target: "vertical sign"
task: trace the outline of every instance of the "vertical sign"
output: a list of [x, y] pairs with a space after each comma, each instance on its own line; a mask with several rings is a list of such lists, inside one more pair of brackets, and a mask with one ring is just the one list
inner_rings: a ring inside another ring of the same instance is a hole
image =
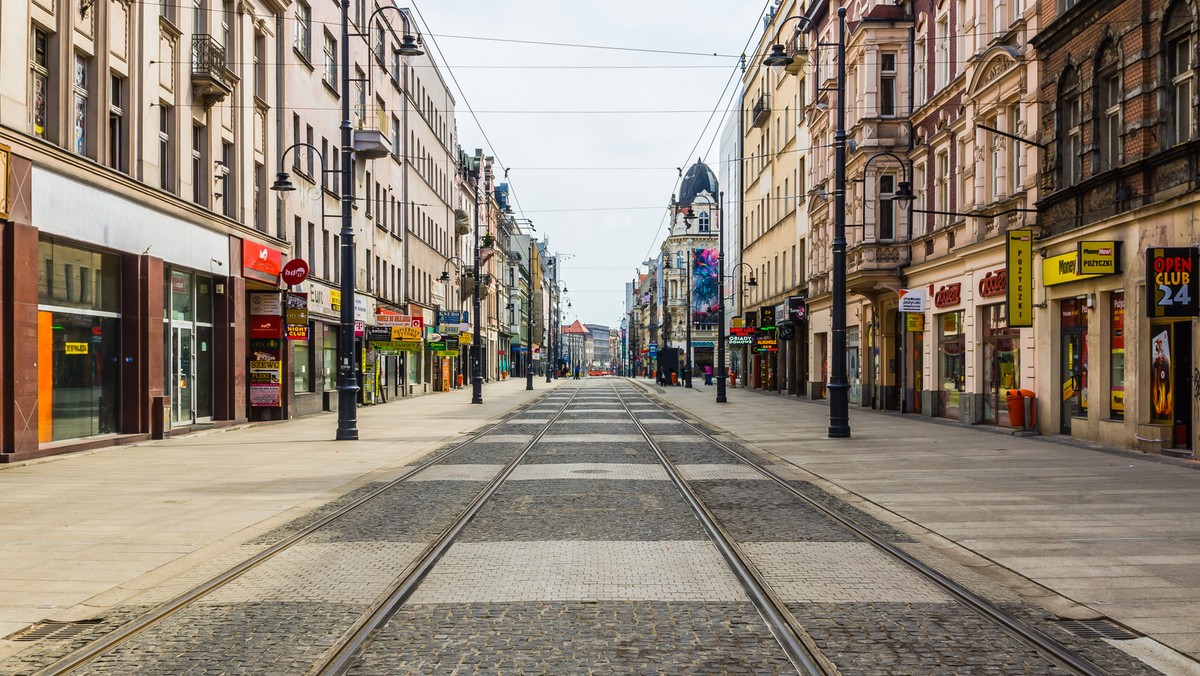
[[1032, 327], [1033, 288], [1032, 269], [1032, 247], [1033, 237], [1031, 229], [1014, 229], [1007, 233], [1006, 261], [1007, 273], [1007, 314], [1009, 327]]
[[1147, 297], [1148, 317], [1196, 317], [1200, 312], [1200, 283], [1196, 270], [1200, 249], [1185, 247], [1151, 248], [1146, 250]]

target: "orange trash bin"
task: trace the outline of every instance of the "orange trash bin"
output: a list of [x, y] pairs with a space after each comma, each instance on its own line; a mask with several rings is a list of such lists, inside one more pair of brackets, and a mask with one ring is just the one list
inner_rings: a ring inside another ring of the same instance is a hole
[[1014, 428], [1024, 428], [1024, 408], [1023, 397], [1021, 390], [1013, 389], [1006, 390], [1006, 399], [1010, 426]]

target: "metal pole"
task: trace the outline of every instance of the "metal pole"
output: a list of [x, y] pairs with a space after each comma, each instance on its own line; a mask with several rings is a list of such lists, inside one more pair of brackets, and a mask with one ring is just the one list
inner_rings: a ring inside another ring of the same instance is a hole
[[349, 0], [341, 0], [342, 113], [341, 128], [342, 161], [341, 174], [341, 196], [342, 218], [341, 241], [341, 301], [339, 335], [338, 403], [338, 423], [336, 440], [355, 440], [359, 438], [357, 426], [357, 400], [358, 386], [354, 362], [355, 312], [354, 294], [355, 268], [355, 250], [352, 212], [354, 185], [353, 178], [352, 129], [350, 115]]
[[479, 180], [482, 169], [482, 159], [477, 152], [476, 157], [474, 203], [474, 258], [473, 262], [474, 278], [473, 312], [472, 373], [472, 404], [483, 404], [482, 385], [483, 381], [481, 351], [483, 344], [483, 339], [481, 335], [480, 298], [480, 248], [479, 225]]
[[846, 326], [846, 260], [845, 215], [846, 168], [845, 95], [845, 51], [846, 11], [844, 7], [838, 9], [839, 33], [837, 47], [837, 98], [836, 127], [834, 135], [835, 157], [835, 180], [834, 229], [832, 245], [832, 299], [831, 318], [832, 322], [831, 351], [832, 358], [829, 391], [829, 424], [828, 433], [830, 438], [850, 438], [847, 367]]
[[725, 256], [724, 243], [723, 203], [724, 195], [722, 190], [719, 195], [718, 207], [719, 249], [718, 263], [719, 293], [719, 322], [717, 334], [717, 364], [716, 403], [727, 403], [726, 382], [727, 377], [726, 370], [725, 344], [726, 318], [724, 288], [724, 260]]

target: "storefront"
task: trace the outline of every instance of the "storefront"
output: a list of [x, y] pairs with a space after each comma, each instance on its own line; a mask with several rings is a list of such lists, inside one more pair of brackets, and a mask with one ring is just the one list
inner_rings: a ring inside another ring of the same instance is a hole
[[1003, 303], [982, 306], [981, 311], [981, 323], [983, 335], [983, 414], [981, 422], [992, 425], [1009, 426], [1009, 413], [1007, 403], [1008, 390], [1020, 389], [1020, 329], [1008, 327], [1006, 307]]
[[[279, 275], [282, 265], [282, 251], [248, 240], [242, 242], [243, 265], [241, 270], [246, 279], [247, 335], [247, 399], [249, 420], [279, 420], [286, 416], [284, 388], [288, 365], [292, 364], [293, 378], [299, 362], [307, 365], [308, 341], [288, 341], [285, 336], [282, 294], [279, 289]], [[301, 374], [301, 385], [307, 388], [308, 370]], [[300, 350], [299, 356], [288, 353], [292, 349]], [[286, 343], [303, 343], [297, 347]], [[293, 390], [298, 389], [293, 382]]]
[[1200, 386], [1195, 379], [1199, 377], [1193, 366], [1195, 345], [1194, 320], [1200, 310], [1200, 249], [1185, 247], [1147, 249], [1146, 256], [1148, 314], [1150, 318], [1149, 384], [1150, 422], [1165, 427], [1166, 433], [1163, 446], [1170, 449], [1193, 449], [1193, 397], [1200, 401]]
[[964, 311], [958, 310], [936, 315], [936, 326], [938, 345], [938, 404], [935, 410], [938, 417], [960, 420], [962, 414], [963, 397], [966, 390], [966, 346], [963, 323]]
[[163, 275], [164, 369], [164, 390], [171, 398], [171, 425], [176, 426], [187, 426], [212, 421], [214, 402], [214, 365], [215, 345], [214, 322], [214, 281], [211, 276], [178, 269], [166, 268]]
[[121, 333], [121, 261], [119, 255], [92, 250], [66, 242], [42, 238], [38, 243], [37, 365], [38, 441], [42, 443], [112, 434], [120, 431], [122, 338]]

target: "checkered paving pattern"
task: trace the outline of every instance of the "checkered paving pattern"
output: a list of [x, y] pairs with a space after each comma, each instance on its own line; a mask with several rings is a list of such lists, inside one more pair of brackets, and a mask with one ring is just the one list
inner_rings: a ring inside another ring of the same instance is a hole
[[455, 465], [436, 465], [428, 467], [412, 477], [407, 481], [470, 481], [487, 482], [492, 480], [502, 469], [504, 465], [492, 464], [457, 464]]
[[655, 480], [665, 481], [669, 478], [662, 465], [622, 463], [575, 463], [573, 464], [539, 464], [518, 466], [510, 476], [510, 481], [563, 479]]
[[932, 584], [906, 567], [884, 555], [869, 544], [857, 542], [748, 542], [741, 545], [776, 592], [788, 603], [949, 603], [952, 599]]
[[277, 602], [365, 604], [370, 602], [386, 588], [424, 548], [424, 543], [374, 542], [303, 543], [284, 551], [225, 586], [202, 598], [200, 603], [213, 604]]
[[644, 438], [636, 434], [548, 434], [543, 436], [539, 443], [543, 444], [572, 443], [645, 443]]
[[690, 481], [733, 480], [746, 480], [751, 479], [766, 480], [763, 476], [753, 469], [744, 465], [726, 464], [681, 464], [676, 466], [683, 479]]
[[527, 443], [532, 440], [533, 435], [529, 434], [487, 434], [472, 442], [475, 444], [500, 443]]
[[410, 604], [591, 600], [658, 601], [742, 601], [746, 596], [712, 544], [706, 541], [541, 541], [529, 542], [455, 543], [410, 599]]

